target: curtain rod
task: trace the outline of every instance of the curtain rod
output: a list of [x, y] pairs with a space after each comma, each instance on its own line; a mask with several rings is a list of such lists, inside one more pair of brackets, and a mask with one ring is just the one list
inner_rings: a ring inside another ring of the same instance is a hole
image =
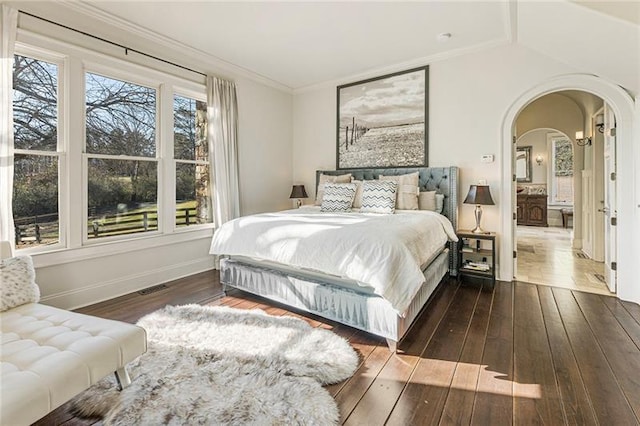
[[20, 13], [69, 30], [79, 33], [83, 35], [118, 47], [124, 49], [126, 56], [130, 51], [155, 60], [167, 64], [207, 77], [207, 74], [201, 72], [190, 68], [155, 56], [120, 44], [71, 27], [59, 23], [24, 11], [18, 11]]

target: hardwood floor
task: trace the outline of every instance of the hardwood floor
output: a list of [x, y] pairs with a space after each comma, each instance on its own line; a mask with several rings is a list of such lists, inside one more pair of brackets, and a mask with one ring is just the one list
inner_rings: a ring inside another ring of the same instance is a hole
[[[84, 313], [131, 322], [167, 304], [198, 303], [208, 305], [225, 305], [243, 309], [261, 308], [273, 315], [291, 315], [305, 319], [314, 326], [328, 328], [347, 339], [360, 354], [361, 365], [348, 381], [326, 387], [338, 403], [343, 424], [351, 425], [409, 425], [418, 424], [439, 425], [579, 424], [640, 425], [640, 306], [610, 297], [542, 285], [498, 282], [493, 290], [467, 285], [460, 286], [453, 280], [443, 282], [400, 345], [398, 354], [390, 354], [383, 339], [310, 315], [302, 315], [271, 302], [236, 290], [223, 298], [216, 273], [208, 272], [179, 280], [145, 296], [136, 293], [81, 309]], [[76, 418], [63, 406], [37, 424], [85, 425], [95, 423]]]

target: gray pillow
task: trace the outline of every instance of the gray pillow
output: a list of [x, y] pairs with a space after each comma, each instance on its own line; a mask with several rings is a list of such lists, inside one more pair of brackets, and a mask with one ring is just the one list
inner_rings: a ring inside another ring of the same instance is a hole
[[324, 193], [321, 206], [321, 212], [350, 212], [356, 192], [357, 185], [354, 183], [326, 183], [324, 187]]
[[360, 211], [362, 213], [370, 213], [393, 214], [395, 210], [397, 191], [397, 182], [391, 180], [387, 181], [368, 180], [363, 182], [362, 205]]

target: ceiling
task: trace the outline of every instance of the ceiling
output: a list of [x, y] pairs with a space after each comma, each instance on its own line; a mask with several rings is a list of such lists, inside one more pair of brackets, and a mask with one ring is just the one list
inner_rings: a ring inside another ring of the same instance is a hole
[[[125, 32], [101, 31], [101, 25], [115, 23], [119, 29], [133, 29], [139, 34], [156, 34], [159, 40], [188, 47], [191, 54], [203, 52], [218, 63], [274, 83], [278, 86], [296, 91], [319, 85], [340, 83], [431, 63], [437, 60], [511, 42], [516, 42], [581, 70], [604, 76], [633, 91], [640, 90], [640, 47], [640, 2], [564, 0], [542, 1], [517, 0], [395, 1], [248, 1], [181, 0], [116, 1], [110, 0], [57, 0], [53, 2], [10, 1], [28, 9], [38, 2], [57, 5], [58, 22], [120, 42]], [[437, 36], [447, 32], [452, 36], [444, 41]], [[71, 19], [71, 11], [81, 18]], [[86, 17], [99, 18], [97, 23]]]
[[[387, 66], [490, 43], [506, 42], [508, 37], [505, 25], [506, 2], [437, 2], [431, 1], [411, 2], [230, 2], [196, 1], [96, 1], [89, 3], [95, 8], [236, 65], [294, 89], [340, 78]], [[436, 35], [447, 32], [453, 35], [447, 42], [439, 42]]]

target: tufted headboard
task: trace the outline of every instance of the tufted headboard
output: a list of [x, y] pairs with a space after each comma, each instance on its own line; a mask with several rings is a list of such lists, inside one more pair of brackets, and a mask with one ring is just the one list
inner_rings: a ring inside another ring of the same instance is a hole
[[[393, 169], [358, 169], [336, 170], [325, 171], [319, 170], [316, 171], [316, 183], [315, 188], [317, 192], [320, 174], [333, 175], [340, 175], [351, 173], [354, 179], [361, 180], [369, 180], [378, 178], [381, 175], [401, 175], [410, 173], [419, 172], [419, 183], [420, 191], [437, 191], [445, 196], [442, 214], [450, 220], [454, 228], [457, 229], [458, 200], [458, 167], [453, 166], [449, 167], [425, 167]], [[455, 243], [450, 243], [450, 271], [452, 275], [457, 275], [457, 250], [455, 250]]]

